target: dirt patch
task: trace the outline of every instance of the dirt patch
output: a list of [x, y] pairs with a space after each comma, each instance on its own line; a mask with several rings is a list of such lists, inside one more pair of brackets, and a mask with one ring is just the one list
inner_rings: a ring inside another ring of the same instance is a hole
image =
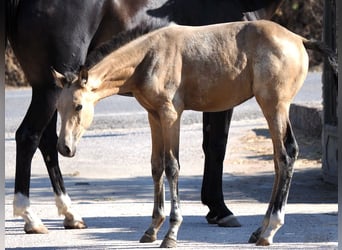
[[[267, 128], [257, 128], [248, 132], [238, 140], [242, 143], [236, 144], [231, 150], [230, 148], [232, 154], [236, 154], [237, 156], [230, 160], [228, 159], [232, 165], [253, 165], [268, 166], [266, 170], [273, 169], [273, 146], [270, 137], [270, 135]], [[300, 152], [298, 158], [296, 162], [296, 168], [306, 168], [312, 166], [321, 164], [322, 150], [321, 143], [321, 139], [318, 137], [307, 136], [298, 130], [294, 131], [299, 148]]]

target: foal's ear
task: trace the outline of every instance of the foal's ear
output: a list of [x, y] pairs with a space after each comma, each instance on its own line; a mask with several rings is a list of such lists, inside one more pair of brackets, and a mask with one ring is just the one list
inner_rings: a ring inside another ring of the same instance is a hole
[[51, 66], [51, 71], [53, 76], [55, 80], [56, 86], [62, 88], [64, 87], [65, 81], [65, 76], [62, 74], [58, 72], [53, 68]]
[[79, 74], [79, 78], [81, 87], [85, 87], [88, 80], [88, 70], [83, 64], [81, 67], [80, 65]]

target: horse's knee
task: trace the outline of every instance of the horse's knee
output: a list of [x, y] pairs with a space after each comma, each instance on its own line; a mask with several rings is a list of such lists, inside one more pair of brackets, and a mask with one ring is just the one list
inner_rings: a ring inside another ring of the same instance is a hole
[[211, 143], [209, 144], [209, 148], [208, 150], [213, 160], [219, 162], [223, 162], [224, 160], [225, 155], [226, 151], [226, 141], [216, 141], [218, 142]]
[[165, 164], [165, 174], [168, 179], [176, 177], [178, 177], [179, 173], [179, 166], [178, 162], [175, 158], [171, 157], [172, 158], [166, 159]]
[[21, 127], [16, 131], [15, 138], [16, 142], [19, 147], [21, 146], [26, 148], [25, 149], [28, 151], [31, 147], [32, 150], [36, 150], [39, 144], [40, 138], [40, 136], [36, 133], [33, 132], [26, 128], [22, 127]]

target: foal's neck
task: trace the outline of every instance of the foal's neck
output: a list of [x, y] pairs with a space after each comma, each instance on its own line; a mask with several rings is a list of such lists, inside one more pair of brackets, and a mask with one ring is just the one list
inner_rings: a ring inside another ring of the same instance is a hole
[[143, 59], [146, 54], [148, 47], [149, 42], [135, 41], [117, 50], [110, 53], [106, 57], [93, 67], [89, 71], [89, 82], [91, 82], [93, 91], [98, 95], [98, 100], [115, 94], [123, 94], [132, 92], [135, 86], [134, 83], [127, 81], [133, 74], [136, 68]]

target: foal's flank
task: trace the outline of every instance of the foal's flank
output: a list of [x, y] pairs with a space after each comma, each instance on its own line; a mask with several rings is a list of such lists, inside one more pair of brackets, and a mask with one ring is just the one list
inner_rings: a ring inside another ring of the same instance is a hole
[[152, 153], [151, 162], [155, 193], [152, 223], [142, 237], [140, 242], [151, 242], [157, 239], [157, 233], [165, 218], [163, 209], [164, 201], [162, 186], [162, 173], [165, 173], [170, 186], [171, 200], [170, 227], [162, 243], [161, 247], [176, 247], [177, 235], [182, 219], [179, 207], [178, 187], [179, 165], [178, 155], [179, 149], [180, 118], [183, 110], [212, 111], [220, 111], [230, 109], [254, 96], [260, 106], [268, 124], [274, 148], [275, 180], [269, 205], [261, 227], [252, 234], [250, 241], [260, 245], [268, 245], [272, 243], [275, 233], [284, 223], [284, 207], [286, 203], [293, 172], [293, 166], [298, 154], [298, 147], [291, 126], [288, 114], [291, 101], [302, 85], [308, 71], [308, 56], [304, 45], [307, 40], [274, 23], [267, 21], [256, 21], [252, 22], [240, 22], [197, 27], [180, 26], [174, 25], [152, 32], [133, 41], [110, 53], [88, 70], [83, 68], [67, 82], [64, 75], [54, 72], [57, 84], [63, 88], [57, 108], [61, 116], [62, 124], [58, 144], [58, 151], [65, 156], [73, 156], [79, 139], [90, 124], [93, 117], [95, 102], [110, 95], [131, 93], [148, 112], [152, 136]]

